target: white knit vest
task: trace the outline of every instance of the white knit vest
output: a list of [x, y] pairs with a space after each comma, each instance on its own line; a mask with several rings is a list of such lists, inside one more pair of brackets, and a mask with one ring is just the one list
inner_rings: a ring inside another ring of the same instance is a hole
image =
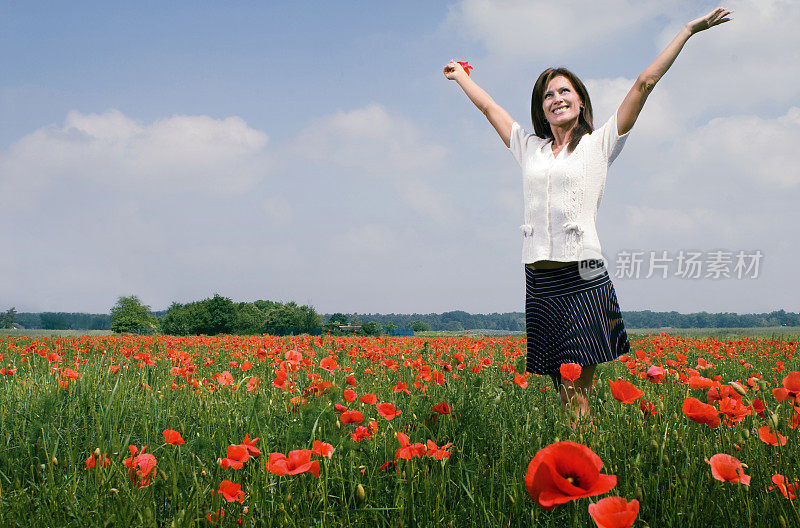
[[551, 149], [551, 141], [525, 132], [517, 122], [513, 122], [509, 148], [523, 170], [524, 222], [520, 227], [524, 237], [522, 259], [523, 264], [544, 260], [567, 262], [589, 259], [602, 259], [601, 247], [596, 228], [596, 217], [605, 185], [607, 169], [620, 152], [630, 132], [621, 136], [617, 134], [616, 111], [603, 126], [583, 136], [573, 152], [568, 153], [565, 146], [555, 159]]

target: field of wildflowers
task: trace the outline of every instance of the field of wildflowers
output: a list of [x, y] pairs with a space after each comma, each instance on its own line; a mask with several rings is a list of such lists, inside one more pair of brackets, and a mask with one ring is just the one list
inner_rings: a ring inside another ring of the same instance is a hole
[[525, 343], [522, 337], [485, 338], [231, 337], [0, 337], [0, 526], [603, 526], [798, 526], [800, 371], [797, 358], [798, 337], [725, 339], [673, 337], [661, 334], [632, 339], [632, 355], [599, 367], [592, 397], [593, 425], [568, 426], [549, 378], [523, 374]]

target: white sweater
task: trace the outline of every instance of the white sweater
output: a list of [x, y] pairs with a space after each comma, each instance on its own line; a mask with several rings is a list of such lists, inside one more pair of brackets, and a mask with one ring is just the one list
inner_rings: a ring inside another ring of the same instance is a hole
[[523, 264], [544, 260], [567, 262], [589, 259], [603, 259], [595, 222], [606, 179], [607, 169], [620, 152], [630, 132], [619, 137], [616, 129], [616, 111], [603, 126], [583, 136], [573, 152], [568, 154], [566, 146], [555, 159], [551, 149], [551, 141], [525, 132], [516, 121], [512, 126], [509, 148], [522, 168], [524, 199], [524, 224], [520, 226], [524, 237], [522, 259]]

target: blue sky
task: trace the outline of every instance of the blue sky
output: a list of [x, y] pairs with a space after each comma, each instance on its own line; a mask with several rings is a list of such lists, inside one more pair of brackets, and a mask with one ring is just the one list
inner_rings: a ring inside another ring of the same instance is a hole
[[[5, 2], [0, 10], [0, 232], [6, 250], [0, 266], [0, 309], [106, 312], [118, 296], [135, 293], [155, 309], [220, 293], [240, 301], [263, 298], [311, 303], [322, 312], [522, 311], [523, 274], [520, 260], [521, 184], [518, 166], [483, 116], [440, 71], [451, 58], [470, 60], [473, 79], [529, 130], [530, 88], [542, 69], [566, 64], [588, 84], [598, 127], [614, 112], [632, 83], [686, 22], [712, 10], [717, 4], [684, 0], [569, 2], [463, 0], [459, 2], [390, 2], [132, 3], [126, 5]], [[797, 244], [799, 171], [794, 155], [800, 134], [800, 40], [796, 35], [800, 7], [789, 1], [757, 2], [741, 0], [722, 5], [734, 11], [734, 21], [694, 36], [649, 99], [623, 151], [610, 170], [597, 225], [604, 251], [613, 267], [620, 251], [661, 252], [763, 251], [760, 275], [750, 279], [618, 278], [614, 282], [623, 310], [736, 311], [800, 310], [793, 264], [800, 256]]]

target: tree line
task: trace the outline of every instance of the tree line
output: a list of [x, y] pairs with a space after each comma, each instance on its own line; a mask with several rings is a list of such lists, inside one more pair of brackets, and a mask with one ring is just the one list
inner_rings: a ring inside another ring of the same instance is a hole
[[[13, 307], [0, 315], [0, 328], [9, 328], [15, 323], [25, 328], [63, 330], [111, 330], [132, 332], [153, 331], [176, 335], [257, 334], [265, 333], [279, 335], [309, 333], [340, 332], [340, 326], [361, 327], [356, 331], [365, 335], [376, 335], [398, 329], [446, 331], [477, 330], [525, 331], [524, 312], [473, 314], [463, 311], [423, 314], [371, 314], [347, 313], [319, 314], [310, 306], [264, 300], [249, 302], [237, 302], [219, 295], [210, 298], [185, 304], [174, 303], [166, 310], [153, 312], [135, 296], [120, 297], [111, 314], [68, 313], [64, 312], [18, 313]], [[699, 312], [686, 314], [645, 310], [622, 312], [627, 328], [716, 328], [784, 326], [800, 326], [800, 314], [783, 310], [754, 314], [718, 313]], [[118, 323], [112, 327], [112, 316], [116, 312]], [[138, 314], [132, 319], [128, 313]]]

